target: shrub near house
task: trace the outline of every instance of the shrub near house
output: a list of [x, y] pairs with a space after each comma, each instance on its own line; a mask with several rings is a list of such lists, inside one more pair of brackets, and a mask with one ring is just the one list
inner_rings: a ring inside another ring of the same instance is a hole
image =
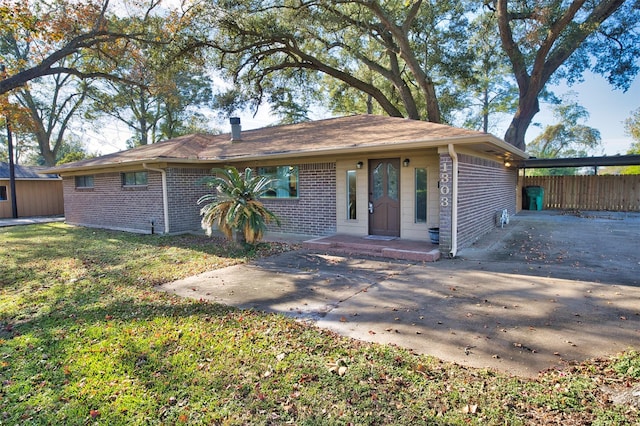
[[235, 238], [237, 242], [244, 242], [252, 244], [262, 239], [268, 223], [274, 221], [279, 224], [280, 220], [272, 212], [265, 208], [259, 197], [272, 189], [273, 180], [268, 178], [254, 175], [250, 168], [245, 169], [244, 174], [240, 174], [235, 167], [229, 167], [225, 169], [216, 168], [212, 170], [213, 176], [201, 180], [208, 186], [216, 190], [215, 194], [206, 194], [198, 200], [198, 204], [206, 203], [201, 210], [203, 228], [210, 236], [214, 225], [229, 239]]

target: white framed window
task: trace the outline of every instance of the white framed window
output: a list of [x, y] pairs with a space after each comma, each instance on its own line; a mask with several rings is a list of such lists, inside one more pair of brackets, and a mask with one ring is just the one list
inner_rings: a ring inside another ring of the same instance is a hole
[[347, 220], [357, 220], [357, 206], [356, 202], [357, 198], [357, 191], [356, 193], [357, 183], [356, 170], [347, 170], [347, 192]]
[[427, 172], [425, 168], [415, 168], [415, 223], [426, 223], [427, 219]]

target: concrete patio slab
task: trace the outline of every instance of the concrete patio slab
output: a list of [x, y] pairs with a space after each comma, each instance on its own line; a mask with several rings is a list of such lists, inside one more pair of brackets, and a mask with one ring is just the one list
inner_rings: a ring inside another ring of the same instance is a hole
[[357, 339], [398, 345], [465, 366], [494, 369], [516, 375], [535, 376], [540, 371], [640, 347], [640, 214], [615, 215], [578, 212], [524, 212], [503, 229], [498, 228], [473, 246], [460, 252], [458, 257], [433, 263], [391, 260], [307, 250], [299, 250], [260, 260], [250, 264], [222, 269], [164, 285], [161, 290], [190, 297], [202, 298], [240, 307], [287, 314]]

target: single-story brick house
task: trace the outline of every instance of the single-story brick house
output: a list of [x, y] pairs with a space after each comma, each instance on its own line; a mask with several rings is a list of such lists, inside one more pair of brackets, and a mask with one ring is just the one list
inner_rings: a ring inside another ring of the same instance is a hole
[[242, 171], [247, 166], [277, 179], [279, 184], [263, 201], [282, 221], [281, 228], [273, 227], [271, 231], [312, 236], [323, 236], [335, 234], [396, 236], [408, 240], [428, 239], [428, 228], [440, 229], [440, 251], [455, 254], [456, 248], [468, 245], [496, 226], [496, 212], [505, 209], [511, 214], [515, 213], [518, 193], [517, 169], [504, 166], [508, 162], [527, 158], [524, 152], [490, 134], [420, 121], [372, 115], [357, 115], [288, 125], [241, 131], [239, 119], [231, 118], [232, 134], [210, 135], [196, 134], [60, 166], [49, 170], [63, 177], [66, 222], [73, 224], [149, 233], [182, 233], [200, 229], [199, 207], [195, 202], [210, 190], [198, 181], [214, 167], [234, 166]]
[[[17, 213], [19, 217], [46, 216], [55, 216], [64, 214], [62, 179], [56, 174], [42, 174], [42, 167], [25, 166], [15, 164], [14, 169]], [[9, 163], [0, 162], [0, 219], [13, 217], [12, 199]]]

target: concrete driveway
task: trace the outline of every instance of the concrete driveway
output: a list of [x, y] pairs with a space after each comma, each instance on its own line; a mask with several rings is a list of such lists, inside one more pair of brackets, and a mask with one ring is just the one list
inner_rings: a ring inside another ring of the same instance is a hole
[[260, 260], [250, 264], [230, 267], [164, 285], [162, 290], [189, 297], [202, 298], [240, 307], [288, 314], [356, 339], [398, 345], [466, 366], [495, 369], [515, 375], [534, 376], [540, 371], [615, 353], [631, 348], [640, 349], [640, 214], [535, 212], [523, 211], [503, 229], [497, 229], [470, 248], [460, 251], [458, 258], [425, 264], [381, 260], [299, 250]]

